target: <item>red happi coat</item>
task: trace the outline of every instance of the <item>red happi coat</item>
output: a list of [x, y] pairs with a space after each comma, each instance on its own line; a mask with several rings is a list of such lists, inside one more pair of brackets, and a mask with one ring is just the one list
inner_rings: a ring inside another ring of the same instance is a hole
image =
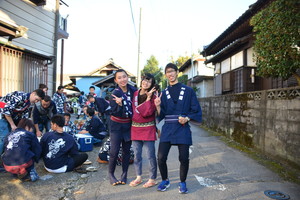
[[[138, 104], [138, 95], [140, 91], [141, 90], [139, 90], [134, 93], [132, 106], [133, 108], [133, 116], [132, 121], [134, 122], [141, 123], [145, 123], [153, 121], [155, 122], [155, 117], [156, 107], [154, 103], [155, 96], [153, 95], [152, 99], [150, 101], [146, 101], [139, 105]], [[156, 139], [156, 127], [157, 126], [153, 125], [152, 126], [142, 127], [138, 127], [132, 126], [131, 129], [131, 140], [155, 141]]]

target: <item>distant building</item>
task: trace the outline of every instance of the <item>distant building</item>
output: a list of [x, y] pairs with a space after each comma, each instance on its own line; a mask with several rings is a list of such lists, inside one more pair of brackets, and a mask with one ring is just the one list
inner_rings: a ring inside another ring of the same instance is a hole
[[60, 39], [68, 39], [68, 34], [66, 28], [66, 19], [62, 17], [59, 12], [59, 8], [67, 5], [61, 1], [57, 0], [1, 0], [0, 3], [0, 80], [0, 96], [13, 91], [19, 90], [27, 92], [37, 89], [39, 84], [44, 83], [49, 87], [48, 94], [52, 94], [56, 89], [56, 73], [57, 41]]
[[202, 56], [198, 56], [194, 58], [193, 57], [193, 66], [191, 61], [192, 59], [188, 59], [179, 69], [179, 72], [181, 72], [188, 77], [188, 82], [187, 84], [195, 89], [198, 98], [214, 96], [213, 84], [214, 74], [214, 70], [212, 66], [213, 65], [205, 65], [204, 63], [205, 59]]
[[[70, 89], [76, 91], [84, 91], [86, 95], [87, 94], [90, 86], [95, 86], [96, 89], [95, 92], [98, 96], [103, 97], [107, 94], [106, 93], [114, 89], [115, 88], [114, 77], [114, 71], [118, 70], [123, 68], [114, 63], [113, 59], [110, 59], [108, 62], [99, 68], [91, 72], [86, 75], [77, 75], [71, 76], [69, 77], [72, 82], [68, 84], [65, 85], [65, 88]], [[129, 84], [134, 85], [136, 80], [135, 79], [136, 77], [132, 74], [130, 72], [126, 71], [128, 73], [129, 77]]]

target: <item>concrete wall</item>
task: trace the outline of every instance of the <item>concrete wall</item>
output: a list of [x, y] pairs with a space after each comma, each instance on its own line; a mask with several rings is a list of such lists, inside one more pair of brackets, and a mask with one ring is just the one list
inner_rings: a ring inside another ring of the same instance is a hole
[[202, 98], [199, 99], [203, 112], [203, 123], [207, 126], [223, 133], [230, 138], [249, 147], [255, 148], [273, 157], [289, 161], [300, 166], [300, 86], [293, 88], [268, 90], [230, 95], [225, 95], [216, 97]]

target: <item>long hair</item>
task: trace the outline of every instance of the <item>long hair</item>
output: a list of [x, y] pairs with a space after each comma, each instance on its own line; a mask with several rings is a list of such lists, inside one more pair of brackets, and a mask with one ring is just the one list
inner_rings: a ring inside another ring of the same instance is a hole
[[26, 128], [31, 129], [34, 131], [35, 129], [34, 125], [32, 121], [32, 120], [25, 118], [24, 118], [20, 120], [17, 127], [20, 128], [26, 129], [24, 128], [28, 127]]

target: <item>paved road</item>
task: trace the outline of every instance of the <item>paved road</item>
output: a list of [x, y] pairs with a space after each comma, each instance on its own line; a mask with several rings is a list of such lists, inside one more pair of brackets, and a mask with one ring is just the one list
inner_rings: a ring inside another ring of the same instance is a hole
[[[101, 200], [118, 199], [144, 199], [155, 200], [163, 198], [169, 200], [173, 199], [206, 200], [271, 200], [263, 194], [265, 190], [276, 190], [289, 194], [292, 200], [300, 200], [300, 185], [284, 181], [277, 175], [240, 152], [227, 146], [216, 137], [210, 135], [204, 130], [192, 124], [193, 138], [194, 145], [190, 149], [190, 168], [187, 181], [189, 190], [189, 194], [184, 195], [178, 193], [177, 185], [179, 181], [179, 166], [177, 148], [173, 146], [170, 152], [168, 162], [169, 174], [171, 186], [167, 192], [159, 192], [154, 188], [144, 189], [141, 185], [134, 188], [127, 185], [111, 186], [107, 178], [107, 165], [96, 163], [98, 147], [89, 153], [89, 159], [93, 162], [93, 166], [97, 167], [98, 172], [88, 172], [87, 176], [72, 172], [63, 174], [51, 174], [46, 172], [42, 167], [42, 162], [38, 164], [37, 170], [42, 179], [34, 183], [28, 182], [21, 183], [13, 178], [8, 173], [0, 173], [0, 200], [13, 199], [46, 199], [50, 200], [63, 199], [74, 199], [78, 200], [97, 199]], [[135, 178], [134, 167], [131, 165], [129, 169], [129, 182]], [[146, 181], [148, 173], [147, 170], [148, 163], [145, 159], [143, 163], [144, 169], [144, 180]], [[120, 176], [122, 167], [118, 166], [116, 172], [116, 176]]]

